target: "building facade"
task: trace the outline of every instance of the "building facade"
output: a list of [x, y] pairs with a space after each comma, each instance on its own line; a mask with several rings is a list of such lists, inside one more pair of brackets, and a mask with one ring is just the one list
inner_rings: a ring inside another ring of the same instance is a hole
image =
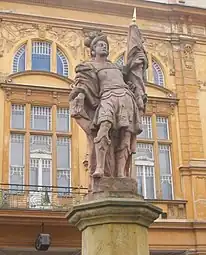
[[137, 152], [133, 159], [133, 166], [138, 185], [138, 190], [147, 200], [163, 209], [162, 216], [149, 228], [149, 242], [151, 254], [188, 254], [206, 254], [206, 113], [205, 108], [206, 90], [206, 17], [204, 1], [181, 0], [155, 1], [143, 0], [113, 1], [79, 0], [75, 1], [39, 0], [6, 0], [0, 2], [0, 216], [0, 254], [26, 254], [34, 251], [34, 242], [39, 232], [51, 233], [52, 243], [48, 253], [57, 253], [77, 254], [81, 252], [81, 235], [75, 227], [69, 225], [66, 215], [73, 203], [78, 203], [87, 191], [88, 183], [88, 176], [86, 152], [86, 138], [82, 130], [70, 119], [68, 97], [75, 74], [75, 66], [82, 61], [89, 59], [89, 52], [84, 46], [85, 35], [95, 29], [100, 29], [107, 34], [110, 44], [110, 60], [120, 65], [124, 64], [128, 26], [129, 26], [134, 7], [137, 7], [137, 23], [144, 36], [149, 63], [146, 88], [149, 99], [145, 117], [141, 120], [145, 130], [137, 138]]

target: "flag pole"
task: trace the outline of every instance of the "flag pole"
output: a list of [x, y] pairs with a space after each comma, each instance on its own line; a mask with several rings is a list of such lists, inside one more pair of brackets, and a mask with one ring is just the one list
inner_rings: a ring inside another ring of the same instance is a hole
[[[130, 23], [129, 30], [131, 25], [136, 25], [136, 23], [137, 17], [136, 19], [137, 16], [136, 11], [136, 7], [134, 7], [132, 19], [132, 23]], [[126, 65], [127, 60], [128, 52], [127, 48], [124, 55], [124, 61]]]
[[132, 23], [135, 24], [136, 24], [137, 17], [136, 19], [137, 16], [136, 13], [136, 8], [135, 6], [133, 13]]

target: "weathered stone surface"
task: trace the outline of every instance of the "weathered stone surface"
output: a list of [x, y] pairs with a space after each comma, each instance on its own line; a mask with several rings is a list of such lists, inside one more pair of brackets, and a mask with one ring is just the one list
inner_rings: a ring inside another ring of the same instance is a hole
[[119, 197], [117, 196], [124, 197], [134, 197], [139, 199], [143, 199], [141, 196], [137, 195], [137, 183], [135, 179], [124, 177], [126, 178], [121, 178], [115, 177], [117, 178], [108, 177], [104, 177], [102, 178], [94, 178], [92, 184], [92, 192], [91, 192], [87, 195], [85, 199], [89, 200], [96, 199], [109, 196], [114, 197]]
[[[108, 60], [109, 50], [109, 41], [106, 35], [99, 31], [90, 32], [85, 38], [85, 46], [89, 48], [91, 52], [91, 61], [84, 62], [75, 67], [76, 75], [72, 90], [69, 97], [71, 117], [75, 118], [76, 122], [85, 131], [88, 141], [88, 168], [91, 178], [114, 177], [131, 177], [132, 175], [130, 166], [132, 158], [132, 154], [136, 152], [136, 136], [142, 132], [141, 121], [141, 116], [145, 113], [147, 98], [144, 82], [148, 63], [146, 52], [143, 46], [143, 39], [139, 30], [136, 24], [132, 24], [129, 28], [127, 43], [127, 57], [126, 66], [123, 68], [115, 64]], [[94, 183], [91, 188], [97, 189], [99, 180], [93, 181]], [[102, 184], [101, 188], [106, 186]]]
[[82, 255], [112, 255], [116, 254], [123, 255], [127, 254], [132, 255], [149, 255], [148, 238], [148, 233], [147, 229], [159, 215], [161, 213], [161, 209], [144, 201], [142, 197], [137, 195], [136, 190], [136, 182], [130, 178], [105, 178], [99, 179], [99, 183], [94, 183], [94, 190], [86, 196], [83, 202], [73, 207], [73, 208], [67, 215], [69, 222], [76, 226], [82, 233]]

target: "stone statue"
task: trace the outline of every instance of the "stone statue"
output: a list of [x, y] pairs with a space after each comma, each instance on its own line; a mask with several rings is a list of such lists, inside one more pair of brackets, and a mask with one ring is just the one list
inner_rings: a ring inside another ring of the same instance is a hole
[[147, 57], [143, 45], [143, 40], [139, 30], [136, 24], [132, 24], [129, 28], [127, 48], [127, 64], [122, 68], [108, 60], [109, 50], [109, 43], [106, 36], [101, 32], [93, 31], [89, 35], [85, 40], [85, 46], [90, 48], [91, 54], [91, 60], [79, 64], [75, 69], [76, 75], [72, 90], [69, 96], [71, 115], [85, 132], [88, 139], [88, 167], [91, 178], [112, 177], [131, 177], [130, 168], [132, 154], [136, 152], [136, 136], [142, 132], [141, 125], [141, 117], [145, 111], [145, 106], [147, 99], [145, 92], [144, 78], [147, 67]]

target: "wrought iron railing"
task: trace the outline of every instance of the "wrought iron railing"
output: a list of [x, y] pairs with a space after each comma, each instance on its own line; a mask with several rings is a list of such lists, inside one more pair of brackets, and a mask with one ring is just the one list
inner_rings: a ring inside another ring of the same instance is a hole
[[87, 193], [87, 188], [78, 187], [74, 187], [40, 186], [30, 185], [8, 184], [0, 184], [0, 209], [19, 209], [42, 210], [52, 210], [61, 211], [68, 210], [71, 206], [80, 202]]

